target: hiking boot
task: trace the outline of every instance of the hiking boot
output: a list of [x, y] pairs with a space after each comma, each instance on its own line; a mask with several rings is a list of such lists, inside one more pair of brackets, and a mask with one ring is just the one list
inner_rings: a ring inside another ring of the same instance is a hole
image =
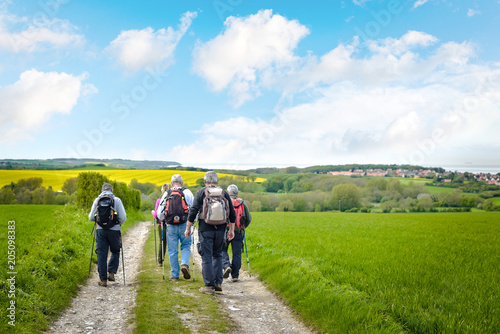
[[111, 281], [115, 281], [115, 273], [109, 272], [108, 273], [108, 280]]
[[100, 286], [107, 287], [107, 280], [105, 279], [106, 280], [102, 280], [98, 281], [98, 285]]
[[182, 264], [181, 266], [181, 270], [183, 274], [184, 279], [188, 280], [189, 279], [191, 278], [189, 268], [189, 266], [185, 264]]
[[214, 290], [216, 291], [214, 292], [222, 292], [222, 288], [220, 284], [218, 285], [216, 285]]
[[240, 280], [237, 278], [232, 278], [232, 282], [237, 282]]
[[214, 287], [210, 286], [204, 286], [199, 289], [199, 291], [206, 294], [210, 294], [213, 295], [214, 293]]
[[232, 271], [231, 267], [227, 267], [224, 269], [223, 278], [228, 278]]
[[174, 276], [170, 277], [170, 281], [179, 281], [179, 278], [177, 277], [172, 277]]

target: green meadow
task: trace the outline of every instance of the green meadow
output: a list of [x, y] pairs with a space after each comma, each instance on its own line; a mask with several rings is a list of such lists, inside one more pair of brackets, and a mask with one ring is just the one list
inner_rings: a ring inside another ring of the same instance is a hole
[[[83, 284], [87, 279], [92, 241], [91, 232], [93, 223], [88, 220], [88, 212], [72, 206], [42, 205], [0, 205], [0, 212], [0, 246], [4, 255], [0, 259], [1, 274], [0, 279], [0, 303], [2, 307], [0, 311], [0, 333], [38, 333], [47, 329], [52, 321], [70, 304], [71, 298], [76, 295], [78, 284]], [[10, 268], [7, 255], [8, 243], [8, 229], [9, 221], [15, 221], [15, 268]], [[7, 310], [10, 300], [15, 300], [15, 327], [8, 325]], [[7, 279], [13, 275], [6, 273], [15, 271], [15, 299], [9, 297], [10, 285]], [[140, 218], [140, 214], [131, 212], [127, 218], [127, 222], [132, 222]]]
[[446, 213], [400, 214], [298, 213], [253, 213], [253, 221], [247, 233], [252, 269], [258, 272], [261, 278], [309, 323], [326, 333], [500, 333], [500, 213]]

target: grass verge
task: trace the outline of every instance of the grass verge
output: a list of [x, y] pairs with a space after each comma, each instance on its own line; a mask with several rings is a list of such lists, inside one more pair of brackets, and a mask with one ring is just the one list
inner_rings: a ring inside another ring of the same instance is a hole
[[[7, 234], [9, 221], [15, 221], [15, 268], [8, 267], [7, 256], [0, 258], [0, 264], [2, 271], [0, 282], [0, 303], [2, 307], [0, 311], [0, 333], [38, 333], [47, 329], [52, 321], [70, 304], [71, 298], [76, 295], [79, 284], [84, 284], [87, 278], [92, 240], [91, 234], [92, 224], [88, 219], [88, 212], [72, 206], [38, 205], [2, 205], [0, 212], [0, 221], [2, 228], [0, 235], [0, 248], [6, 251], [8, 246]], [[15, 300], [15, 326], [7, 324], [11, 319], [7, 318], [7, 306], [11, 300]], [[135, 221], [143, 219], [142, 212], [129, 212], [127, 222], [124, 227], [128, 228]], [[6, 279], [15, 276], [15, 298], [9, 298], [11, 283]], [[8, 271], [15, 271], [15, 275], [7, 275]]]
[[[195, 280], [184, 280], [181, 275], [180, 280], [175, 282], [169, 281], [170, 273], [170, 267], [168, 263], [168, 252], [165, 267], [165, 281], [162, 275], [162, 268], [156, 265], [154, 231], [152, 227], [145, 248], [145, 253], [137, 280], [139, 284], [137, 292], [136, 305], [134, 309], [135, 319], [135, 333], [189, 333], [193, 330], [200, 333], [207, 333], [211, 332], [224, 333], [230, 332], [232, 328], [231, 321], [225, 313], [221, 312], [218, 304], [214, 296], [204, 294], [198, 291], [204, 284], [200, 272], [196, 270]], [[157, 246], [161, 245], [157, 239]], [[190, 269], [192, 275], [192, 263]]]

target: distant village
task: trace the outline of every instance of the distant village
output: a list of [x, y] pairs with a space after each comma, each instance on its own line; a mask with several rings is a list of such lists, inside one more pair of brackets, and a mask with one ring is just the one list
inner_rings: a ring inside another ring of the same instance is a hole
[[455, 178], [462, 178], [462, 180], [469, 180], [473, 178], [477, 181], [481, 181], [487, 184], [496, 185], [500, 185], [500, 173], [495, 174], [485, 173], [477, 173], [477, 174], [466, 172], [466, 173], [446, 171], [442, 173], [439, 173], [433, 170], [422, 169], [418, 170], [398, 169], [389, 169], [385, 170], [381, 169], [354, 169], [347, 171], [332, 171], [327, 173], [332, 175], [353, 176], [363, 176], [394, 177], [414, 178], [416, 179], [421, 178], [432, 179], [437, 182], [446, 184], [447, 183], [452, 183]]

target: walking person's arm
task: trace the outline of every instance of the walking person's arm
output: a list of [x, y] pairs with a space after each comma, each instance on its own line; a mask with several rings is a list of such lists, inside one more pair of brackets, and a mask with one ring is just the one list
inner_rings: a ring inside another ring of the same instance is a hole
[[115, 198], [115, 209], [117, 213], [118, 217], [118, 220], [121, 226], [125, 222], [127, 218], [125, 210], [122, 202], [120, 198], [116, 197]]
[[227, 234], [227, 240], [230, 241], [234, 238], [234, 231], [236, 220], [236, 214], [230, 197], [227, 192], [224, 191], [225, 198], [227, 199], [229, 206], [229, 230]]
[[243, 201], [244, 209], [245, 227], [245, 228], [249, 226], [251, 222], [252, 219], [251, 214], [247, 205], [246, 202]]
[[96, 198], [93, 203], [92, 207], [89, 214], [89, 220], [94, 221], [95, 221], [95, 215], [97, 204], [98, 199]]
[[198, 191], [194, 197], [192, 204], [189, 208], [188, 219], [186, 226], [185, 235], [186, 238], [190, 238], [191, 234], [191, 227], [194, 223], [199, 212], [203, 205], [204, 189], [206, 188], [203, 188]]

